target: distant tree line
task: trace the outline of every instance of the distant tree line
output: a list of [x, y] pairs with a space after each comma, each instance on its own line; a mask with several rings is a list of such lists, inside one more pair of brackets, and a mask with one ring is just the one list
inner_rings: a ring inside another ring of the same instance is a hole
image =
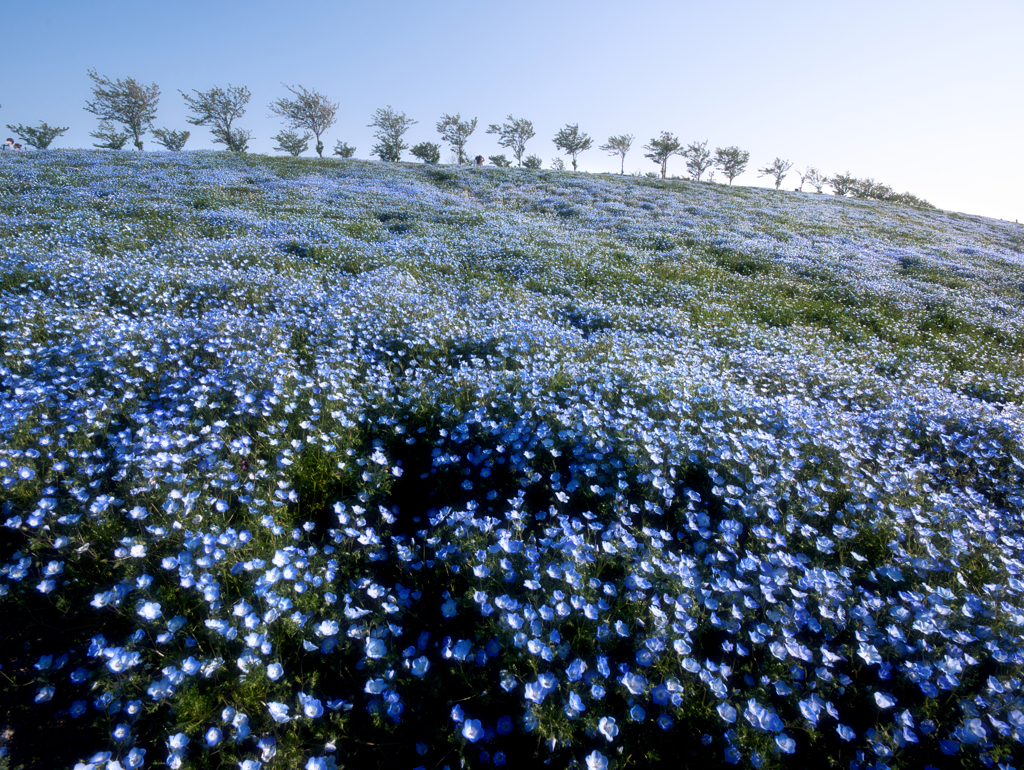
[[[121, 150], [130, 139], [138, 150], [143, 150], [143, 136], [150, 130], [156, 142], [168, 150], [181, 151], [190, 137], [190, 131], [154, 127], [160, 90], [156, 83], [146, 86], [133, 79], [112, 80], [88, 69], [93, 97], [84, 108], [100, 119], [99, 127], [89, 135], [98, 140], [94, 147]], [[269, 105], [271, 113], [281, 118], [284, 126], [274, 138], [277, 150], [297, 157], [309, 149], [309, 142], [315, 139], [315, 153], [323, 158], [323, 135], [336, 124], [339, 105], [315, 90], [283, 84], [291, 96], [280, 97]], [[695, 181], [714, 181], [715, 171], [720, 171], [730, 184], [746, 170], [751, 155], [737, 146], [717, 147], [712, 154], [705, 139], [684, 145], [673, 133], [665, 131], [643, 146], [645, 157], [659, 166], [661, 179], [668, 179], [668, 162], [674, 155], [683, 157], [688, 175]], [[223, 144], [229, 152], [246, 153], [253, 134], [234, 125], [245, 113], [251, 94], [247, 88], [228, 85], [226, 89], [215, 86], [206, 91], [180, 92], [191, 114], [185, 119], [190, 125], [210, 128], [214, 143]], [[424, 163], [437, 164], [441, 159], [441, 144], [425, 140], [411, 147], [403, 137], [418, 122], [389, 106], [377, 109], [368, 126], [375, 129], [372, 153], [382, 161], [399, 162], [405, 150]], [[844, 174], [826, 176], [813, 166], [798, 174], [800, 192], [807, 183], [820, 193], [829, 185], [835, 195], [925, 207], [931, 204], [909, 193], [896, 193], [889, 185]], [[489, 125], [485, 132], [496, 136], [499, 146], [509, 151], [520, 168], [540, 169], [543, 162], [538, 155], [525, 155], [527, 143], [536, 135], [531, 121], [508, 115], [505, 123]], [[459, 114], [442, 116], [435, 129], [451, 149], [450, 164], [468, 164], [467, 143], [477, 127], [477, 118], [465, 120]], [[575, 124], [566, 124], [553, 138], [555, 147], [571, 160], [572, 170], [577, 171], [579, 154], [593, 147], [593, 140]], [[35, 127], [7, 125], [27, 145], [43, 151], [69, 128], [52, 127], [44, 122]], [[625, 159], [636, 137], [624, 134], [610, 137], [599, 149], [620, 159], [620, 174], [625, 174]], [[772, 163], [758, 170], [758, 176], [771, 178], [778, 190], [794, 164], [777, 156]], [[342, 158], [353, 158], [356, 148], [338, 140], [333, 153]], [[513, 161], [502, 154], [488, 156], [493, 166], [510, 167]], [[556, 156], [551, 168], [563, 171], [565, 162]]]

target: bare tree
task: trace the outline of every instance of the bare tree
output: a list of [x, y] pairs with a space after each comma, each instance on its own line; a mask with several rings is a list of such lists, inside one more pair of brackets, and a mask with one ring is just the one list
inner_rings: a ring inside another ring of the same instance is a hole
[[193, 113], [185, 120], [192, 125], [209, 127], [216, 143], [224, 144], [231, 152], [245, 152], [252, 135], [250, 131], [233, 128], [233, 122], [244, 115], [251, 95], [247, 87], [234, 87], [229, 84], [226, 90], [216, 86], [205, 92], [194, 91], [195, 97], [181, 92], [186, 104]]
[[154, 83], [147, 88], [130, 77], [124, 81], [118, 80], [114, 81], [98, 75], [95, 70], [88, 70], [87, 74], [93, 81], [93, 100], [88, 102], [85, 109], [107, 123], [117, 123], [125, 126], [129, 134], [134, 137], [134, 144], [140, 152], [143, 148], [142, 137], [148, 129], [152, 127], [160, 94], [159, 87]]
[[624, 160], [631, 147], [633, 141], [635, 137], [632, 135], [616, 135], [609, 138], [607, 144], [601, 145], [599, 149], [608, 152], [609, 155], [619, 155], [621, 159], [620, 170], [620, 174], [624, 174]]
[[294, 99], [281, 97], [270, 105], [271, 112], [283, 118], [290, 129], [312, 132], [316, 139], [316, 152], [321, 159], [324, 147], [321, 137], [336, 121], [336, 114], [339, 104], [331, 102], [323, 95], [315, 91], [307, 91], [301, 84], [294, 88], [282, 83], [288, 91], [295, 95]]
[[778, 157], [768, 166], [759, 170], [759, 176], [769, 176], [775, 178], [775, 188], [778, 190], [789, 169], [792, 168], [792, 163]]
[[564, 128], [558, 131], [553, 141], [558, 149], [564, 150], [565, 154], [571, 157], [572, 161], [573, 171], [577, 171], [577, 157], [579, 153], [592, 147], [592, 139], [585, 133], [579, 131], [578, 124], [567, 124]]
[[477, 117], [470, 120], [463, 121], [459, 113], [453, 116], [444, 114], [436, 126], [437, 130], [457, 155], [456, 163], [461, 164], [468, 162], [468, 157], [465, 152], [465, 147], [471, 134], [475, 131], [477, 124]]

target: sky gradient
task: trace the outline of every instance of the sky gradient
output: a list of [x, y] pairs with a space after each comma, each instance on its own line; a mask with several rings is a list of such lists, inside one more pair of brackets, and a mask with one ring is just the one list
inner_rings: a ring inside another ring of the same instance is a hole
[[[434, 126], [444, 112], [479, 118], [467, 149], [474, 155], [504, 152], [484, 129], [509, 115], [532, 120], [537, 134], [525, 151], [542, 157], [546, 168], [558, 153], [551, 139], [561, 127], [574, 122], [594, 139], [594, 148], [579, 155], [580, 171], [618, 171], [619, 161], [596, 148], [614, 134], [636, 135], [625, 170], [658, 171], [641, 147], [664, 130], [687, 142], [708, 140], [709, 148], [737, 145], [751, 153], [750, 165], [734, 184], [774, 186], [757, 172], [777, 156], [830, 174], [848, 171], [924, 198], [941, 208], [1012, 220], [1024, 217], [1024, 148], [1024, 45], [1024, 4], [1018, 0], [984, 0], [974, 3], [904, 1], [845, 3], [728, 1], [713, 4], [640, 0], [629, 5], [605, 0], [507, 3], [440, 0], [282, 4], [262, 0], [166, 3], [82, 0], [48, 3], [45, 17], [27, 3], [12, 4], [3, 12], [4, 43], [0, 51], [0, 124], [70, 126], [54, 147], [89, 147], [98, 120], [83, 109], [92, 92], [86, 71], [160, 85], [162, 94], [155, 126], [193, 131], [186, 149], [216, 148], [207, 129], [186, 124], [187, 109], [179, 92], [242, 84], [253, 93], [247, 114], [235, 124], [255, 133], [250, 151], [271, 153], [282, 121], [269, 113], [268, 104], [287, 93], [281, 83], [304, 85], [339, 103], [338, 122], [323, 138], [329, 150], [338, 139], [357, 147], [356, 157], [370, 158], [373, 129], [367, 126], [376, 108], [389, 105], [419, 121], [407, 134], [408, 142], [441, 141]], [[684, 159], [672, 158], [668, 174], [686, 175]], [[800, 182], [791, 170], [782, 187], [790, 190]], [[145, 149], [159, 149], [148, 135]]]

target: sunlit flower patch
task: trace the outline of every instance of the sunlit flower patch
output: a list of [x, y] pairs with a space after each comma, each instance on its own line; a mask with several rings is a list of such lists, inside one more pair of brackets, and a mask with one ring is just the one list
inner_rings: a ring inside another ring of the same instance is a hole
[[[14, 764], [78, 767], [526, 767], [539, 761], [597, 769], [666, 764], [755, 767], [1012, 767], [1024, 741], [1024, 452], [1022, 446], [1024, 267], [1020, 227], [996, 221], [815, 195], [577, 174], [272, 159], [211, 153], [145, 154], [60, 151], [0, 156], [0, 484], [0, 668]], [[50, 736], [45, 759], [27, 734]]]

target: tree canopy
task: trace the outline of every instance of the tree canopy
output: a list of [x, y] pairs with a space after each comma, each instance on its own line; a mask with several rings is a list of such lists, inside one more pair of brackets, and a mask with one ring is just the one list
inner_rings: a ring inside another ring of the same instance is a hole
[[134, 144], [140, 152], [143, 148], [142, 137], [148, 129], [152, 127], [160, 94], [159, 87], [154, 83], [147, 87], [132, 78], [112, 81], [106, 77], [98, 75], [95, 70], [88, 70], [87, 74], [93, 82], [93, 100], [88, 102], [85, 109], [108, 123], [123, 125], [134, 139]]

